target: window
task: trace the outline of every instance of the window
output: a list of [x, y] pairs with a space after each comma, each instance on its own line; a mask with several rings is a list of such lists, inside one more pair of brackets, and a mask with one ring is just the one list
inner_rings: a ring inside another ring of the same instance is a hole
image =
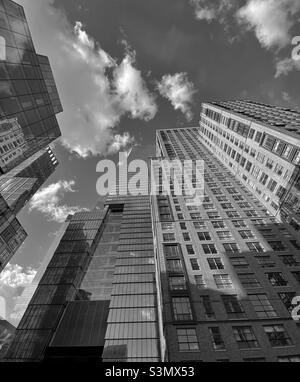
[[195, 253], [193, 246], [194, 245], [188, 244], [190, 245], [186, 245], [186, 248], [189, 255], [194, 255]]
[[171, 259], [173, 260], [167, 260], [167, 267], [168, 271], [173, 272], [179, 272], [183, 270], [183, 268], [181, 260], [173, 259], [175, 260]]
[[212, 224], [215, 229], [221, 228], [225, 228], [225, 225], [223, 221], [212, 221]]
[[300, 355], [293, 355], [289, 356], [282, 356], [278, 357], [278, 362], [300, 362]]
[[285, 251], [286, 249], [286, 248], [281, 241], [269, 241], [268, 243], [274, 251]]
[[220, 216], [218, 212], [207, 212], [208, 218], [211, 219], [216, 219], [220, 218]]
[[295, 292], [281, 292], [283, 293], [278, 293], [278, 295], [281, 300], [285, 306], [289, 313], [291, 313], [294, 307], [294, 304], [293, 306], [292, 301], [296, 294]]
[[300, 271], [295, 271], [290, 273], [292, 273], [292, 274], [299, 283], [300, 283]]
[[164, 253], [166, 258], [172, 257], [176, 257], [180, 256], [180, 250], [178, 245], [164, 245]]
[[196, 275], [194, 276], [195, 280], [195, 281], [197, 288], [202, 289], [202, 288], [206, 288], [206, 284], [204, 280], [202, 275]]
[[277, 317], [277, 314], [270, 302], [266, 294], [252, 294], [254, 295], [249, 295], [249, 298], [258, 317], [261, 318], [270, 318]]
[[240, 236], [244, 239], [249, 239], [254, 237], [254, 236], [251, 230], [242, 230], [244, 231], [239, 231]]
[[186, 223], [181, 222], [180, 224], [181, 230], [186, 230], [186, 228], [187, 230]]
[[240, 217], [239, 213], [236, 211], [227, 211], [226, 213], [229, 218], [233, 218]]
[[198, 232], [198, 236], [200, 241], [207, 241], [211, 240], [211, 236], [210, 236], [209, 232]]
[[210, 269], [213, 270], [217, 270], [224, 269], [224, 265], [221, 259], [222, 258], [209, 258], [207, 259]]
[[259, 346], [257, 339], [254, 333], [252, 328], [248, 326], [241, 326], [239, 327], [233, 327], [234, 336], [239, 348], [239, 349], [258, 348]]
[[239, 248], [237, 244], [235, 243], [224, 243], [223, 246], [226, 252], [229, 253], [234, 253], [239, 251]]
[[238, 274], [238, 276], [242, 284], [246, 289], [249, 288], [255, 288], [260, 287], [260, 284], [255, 275], [256, 274], [250, 273], [246, 273], [248, 274]]
[[245, 258], [243, 257], [237, 257], [235, 258], [231, 258], [230, 260], [232, 264], [235, 268], [247, 268], [249, 265]]
[[218, 232], [217, 233], [217, 234], [220, 240], [232, 239], [232, 235], [230, 231], [220, 231]]
[[298, 266], [299, 264], [299, 263], [295, 256], [293, 255], [287, 255], [283, 256], [279, 256], [283, 263], [284, 264], [289, 267]]
[[202, 247], [205, 254], [216, 254], [217, 252], [217, 250], [214, 244], [203, 244]]
[[300, 250], [300, 244], [298, 244], [297, 240], [290, 240], [290, 242], [293, 246], [295, 249]]
[[180, 352], [197, 351], [199, 350], [199, 345], [196, 332], [196, 329], [192, 328], [185, 328], [183, 329], [177, 329], [177, 337], [179, 349]]
[[272, 347], [275, 347], [288, 346], [292, 345], [292, 342], [283, 325], [269, 325], [263, 327]]
[[245, 317], [245, 313], [243, 308], [236, 295], [223, 295], [222, 298], [225, 309], [229, 318], [233, 319], [238, 318], [243, 318]]
[[173, 233], [164, 233], [163, 236], [163, 241], [167, 242], [174, 241], [175, 241], [175, 234]]
[[197, 213], [191, 213], [190, 215], [192, 220], [200, 220], [201, 219], [201, 215], [198, 211]]
[[200, 221], [192, 223], [194, 224], [195, 229], [201, 229], [205, 228], [205, 224], [204, 221]]
[[190, 237], [189, 233], [185, 232], [183, 234], [184, 241], [190, 241]]
[[173, 230], [173, 223], [169, 222], [163, 222], [165, 223], [161, 223], [162, 229], [163, 230]]
[[205, 312], [206, 318], [214, 318], [215, 316], [212, 306], [211, 301], [209, 296], [200, 296], [200, 299], [203, 305]]
[[190, 302], [188, 297], [173, 297], [172, 299], [173, 311], [175, 320], [191, 320], [193, 319]]
[[229, 276], [230, 275], [224, 274], [221, 274], [217, 275], [213, 275], [214, 279], [215, 282], [218, 289], [228, 288], [232, 288], [233, 287], [232, 282]]
[[251, 253], [252, 252], [263, 252], [264, 250], [264, 249], [260, 243], [258, 242], [248, 242], [250, 243], [246, 243]]
[[225, 348], [225, 344], [223, 340], [221, 335], [220, 328], [218, 327], [210, 327], [209, 330], [212, 340], [214, 350], [224, 350]]
[[255, 257], [259, 265], [263, 268], [268, 268], [273, 267], [275, 266], [275, 262], [272, 260], [270, 256], [257, 256]]
[[273, 286], [287, 286], [288, 284], [288, 283], [284, 278], [282, 274], [283, 273], [277, 272], [268, 272], [270, 273], [266, 273], [266, 275], [268, 279], [272, 285]]
[[199, 267], [198, 259], [194, 258], [189, 260], [191, 261], [190, 262], [192, 269], [192, 270], [196, 271], [194, 270], [200, 270], [200, 265]]
[[235, 227], [238, 228], [242, 227], [246, 227], [246, 225], [244, 221], [242, 220], [233, 220], [232, 222]]

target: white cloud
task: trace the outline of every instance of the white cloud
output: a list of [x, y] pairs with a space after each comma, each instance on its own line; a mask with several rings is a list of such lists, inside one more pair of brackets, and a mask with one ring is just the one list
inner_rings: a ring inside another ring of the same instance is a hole
[[74, 180], [69, 181], [61, 180], [56, 183], [54, 183], [40, 189], [31, 199], [29, 207], [29, 211], [36, 210], [46, 215], [50, 221], [55, 221], [59, 223], [64, 222], [66, 218], [69, 214], [73, 214], [77, 212], [83, 211], [87, 211], [87, 209], [76, 206], [69, 206], [60, 203], [66, 193], [73, 192], [76, 191], [72, 188], [75, 184]]
[[263, 47], [268, 48], [282, 48], [290, 44], [292, 37], [290, 33], [291, 28], [296, 24], [297, 20], [296, 14], [300, 11], [300, 0], [248, 0], [247, 4], [238, 11], [237, 15], [239, 22], [245, 25], [250, 30], [254, 30], [257, 38]]
[[76, 23], [73, 29], [63, 12], [53, 6], [54, 0], [40, 0], [36, 2], [29, 0], [20, 0], [19, 3], [24, 6], [34, 42], [38, 52], [49, 56], [63, 106], [64, 111], [58, 118], [63, 137], [62, 142], [70, 151], [74, 151], [82, 157], [107, 153], [114, 141], [114, 135], [119, 133], [116, 128], [124, 115], [145, 120], [153, 118], [157, 111], [155, 99], [148, 89], [140, 71], [135, 68], [135, 54], [127, 48], [120, 63], [99, 46], [87, 33], [80, 22]]
[[220, 0], [216, 2], [209, 0], [190, 0], [190, 4], [194, 7], [195, 17], [199, 20], [204, 20], [210, 22], [217, 19], [223, 23], [223, 16], [226, 12], [230, 10], [235, 6], [236, 0]]
[[109, 153], [114, 153], [119, 151], [123, 148], [130, 146], [132, 147], [133, 143], [134, 145], [134, 140], [128, 133], [124, 133], [123, 135], [118, 134], [114, 136], [114, 139], [109, 148]]
[[161, 82], [157, 83], [157, 87], [161, 95], [170, 101], [173, 106], [175, 110], [180, 110], [185, 116], [187, 120], [191, 120], [193, 116], [192, 114], [191, 107], [193, 100], [193, 96], [196, 92], [193, 83], [188, 81], [187, 73], [177, 73], [173, 75], [168, 74], [163, 76]]
[[286, 75], [292, 71], [295, 70], [300, 70], [300, 61], [297, 61], [290, 58], [285, 58], [276, 62], [276, 71], [275, 78], [277, 78], [282, 75]]
[[23, 287], [31, 283], [36, 274], [36, 270], [30, 267], [25, 268], [21, 266], [16, 264], [12, 264], [8, 263], [7, 265], [1, 273], [0, 276], [0, 288], [4, 286], [7, 286], [12, 288]]

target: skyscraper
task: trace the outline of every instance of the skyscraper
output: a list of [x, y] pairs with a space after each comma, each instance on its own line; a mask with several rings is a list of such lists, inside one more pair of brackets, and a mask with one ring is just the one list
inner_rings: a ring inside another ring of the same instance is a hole
[[[227, 136], [227, 127], [201, 118], [200, 127], [158, 130], [156, 140], [156, 157], [170, 161], [175, 168], [170, 186], [170, 193], [165, 193], [162, 186], [166, 173], [158, 170], [158, 195], [128, 197], [118, 195], [106, 199], [104, 208], [74, 215], [41, 281], [17, 330], [16, 337], [7, 354], [7, 360], [29, 360], [92, 359], [96, 361], [118, 360], [137, 361], [186, 361], [223, 362], [300, 361], [300, 326], [292, 319], [293, 297], [299, 294], [300, 274], [300, 243], [297, 228], [288, 216], [282, 218], [280, 212], [267, 208], [268, 201], [263, 202], [238, 171], [233, 174], [232, 167], [215, 147], [218, 143], [212, 132], [208, 133], [203, 125], [207, 125], [237, 147], [242, 143], [252, 158], [260, 153], [260, 146], [250, 145], [244, 136]], [[187, 173], [193, 186], [197, 188], [197, 198], [186, 193], [180, 194], [176, 192], [176, 180], [181, 185], [183, 178], [177, 167], [185, 160], [203, 162], [203, 182], [198, 182], [192, 164], [188, 162]], [[288, 140], [291, 134], [281, 138]], [[249, 135], [256, 136], [255, 131]]]
[[[0, 212], [10, 214], [12, 226], [3, 228], [6, 232], [15, 233], [17, 244], [6, 246], [5, 252], [0, 254], [0, 272], [19, 247], [26, 236], [15, 216], [45, 181], [54, 171], [58, 163], [48, 145], [61, 135], [55, 114], [62, 110], [49, 62], [47, 58], [36, 53], [26, 20], [23, 8], [11, 0], [2, 0], [0, 4], [0, 34], [1, 40], [0, 79], [0, 190], [2, 197], [1, 202], [2, 208]], [[9, 242], [13, 242], [12, 237]]]
[[71, 218], [65, 233], [18, 327], [16, 338], [7, 355], [7, 359], [28, 361], [37, 360], [57, 361], [61, 359], [107, 361], [159, 361], [162, 357], [160, 336], [162, 332], [158, 323], [160, 315], [158, 305], [156, 269], [153, 248], [151, 213], [149, 197], [113, 197], [106, 200], [104, 208], [76, 214]]

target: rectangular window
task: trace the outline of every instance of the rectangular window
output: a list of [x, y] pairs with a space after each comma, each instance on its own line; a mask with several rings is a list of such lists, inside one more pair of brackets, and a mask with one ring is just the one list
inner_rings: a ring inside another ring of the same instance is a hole
[[212, 221], [212, 224], [215, 229], [221, 228], [219, 229], [225, 228], [225, 225], [223, 221]]
[[248, 326], [241, 326], [239, 327], [233, 327], [234, 336], [239, 348], [239, 349], [258, 348], [259, 346], [257, 339], [254, 333], [252, 328]]
[[230, 258], [230, 260], [233, 266], [236, 268], [242, 269], [243, 268], [248, 268], [249, 264], [248, 263], [244, 257], [236, 257], [234, 258]]
[[197, 288], [201, 289], [206, 288], [206, 284], [204, 280], [202, 275], [196, 275], [194, 276], [195, 280], [195, 281]]
[[174, 241], [175, 241], [175, 234], [173, 233], [164, 233], [163, 236], [163, 241], [167, 242]]
[[232, 235], [230, 231], [218, 231], [217, 234], [220, 240], [223, 240], [232, 239]]
[[200, 296], [200, 299], [203, 305], [206, 317], [207, 318], [214, 318], [215, 316], [215, 314], [213, 310], [210, 298], [210, 296]]
[[184, 241], [190, 241], [191, 240], [190, 237], [189, 233], [185, 232], [183, 234]]
[[300, 263], [294, 255], [287, 255], [283, 256], [279, 256], [281, 260], [286, 266], [291, 267], [298, 266]]
[[202, 247], [205, 254], [216, 254], [217, 252], [217, 250], [214, 244], [203, 244]]
[[239, 248], [237, 244], [235, 243], [224, 243], [223, 246], [226, 252], [229, 253], [234, 253], [239, 251]]
[[211, 239], [210, 233], [208, 232], [199, 232], [197, 233], [200, 241], [210, 241]]
[[270, 273], [266, 273], [266, 275], [268, 279], [272, 285], [273, 286], [287, 286], [288, 284], [287, 280], [284, 278], [282, 273], [280, 272], [268, 272]]
[[230, 275], [224, 274], [221, 274], [217, 275], [213, 275], [214, 279], [215, 282], [218, 289], [231, 288], [233, 287], [232, 281], [231, 280], [229, 276]]
[[244, 221], [242, 220], [233, 220], [232, 222], [235, 227], [238, 228], [242, 227], [246, 227], [246, 225]]
[[167, 270], [170, 272], [179, 272], [183, 271], [183, 266], [181, 260], [177, 259], [172, 260], [168, 259], [167, 262]]
[[300, 355], [293, 355], [289, 356], [282, 356], [278, 357], [278, 362], [300, 362]]
[[282, 242], [280, 241], [269, 241], [268, 243], [274, 251], [285, 251], [286, 249], [286, 248]]
[[277, 314], [270, 302], [266, 294], [255, 294], [253, 295], [249, 295], [250, 302], [251, 302], [256, 313], [259, 318], [272, 318], [277, 317]]
[[175, 257], [181, 256], [180, 255], [180, 249], [178, 245], [164, 245], [164, 254], [166, 258]]
[[184, 276], [171, 276], [173, 277], [169, 277], [169, 281], [170, 289], [173, 290], [186, 290], [186, 281]]
[[222, 258], [209, 258], [207, 259], [210, 269], [213, 270], [219, 270], [224, 269], [224, 265], [221, 259]]
[[260, 287], [260, 283], [257, 279], [255, 275], [256, 274], [250, 273], [246, 273], [248, 274], [238, 274], [238, 276], [242, 284], [246, 289], [249, 288], [256, 288]]
[[194, 255], [195, 253], [193, 245], [189, 244], [190, 245], [186, 245], [186, 248], [189, 255]]
[[297, 295], [296, 294], [295, 292], [281, 292], [283, 293], [278, 293], [279, 297], [285, 306], [289, 313], [291, 313], [294, 308], [294, 305], [292, 303], [293, 298]]
[[254, 237], [254, 236], [251, 230], [242, 230], [244, 231], [239, 231], [240, 236], [244, 239], [250, 239]]
[[177, 339], [180, 353], [181, 352], [191, 352], [198, 351], [199, 349], [199, 343], [197, 338], [196, 329], [192, 328], [185, 328], [181, 329], [177, 329]]
[[195, 229], [201, 229], [205, 228], [205, 224], [204, 221], [199, 221], [197, 222], [193, 222]]
[[263, 252], [264, 250], [264, 249], [260, 243], [258, 242], [248, 242], [250, 243], [246, 243], [251, 253], [252, 252]]
[[221, 332], [219, 327], [210, 327], [209, 330], [212, 340], [214, 350], [224, 350], [225, 348], [225, 344], [222, 338]]
[[180, 321], [192, 320], [193, 319], [191, 307], [189, 298], [187, 297], [173, 297], [172, 299], [173, 311], [175, 320]]
[[228, 318], [233, 319], [239, 318], [243, 318], [246, 316], [243, 307], [238, 299], [236, 295], [223, 295], [222, 298], [224, 306], [228, 316]]
[[272, 347], [275, 347], [288, 346], [292, 345], [292, 341], [288, 334], [287, 333], [283, 325], [267, 325], [269, 326], [264, 326], [264, 329], [267, 336]]
[[194, 258], [192, 259], [190, 259], [190, 263], [192, 268], [192, 270], [197, 271], [195, 270], [200, 270], [200, 268], [199, 264], [198, 259]]

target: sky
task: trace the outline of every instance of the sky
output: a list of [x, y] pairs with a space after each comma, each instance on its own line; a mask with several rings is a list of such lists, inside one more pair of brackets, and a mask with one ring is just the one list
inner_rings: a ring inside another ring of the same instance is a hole
[[26, 285], [31, 282], [66, 216], [70, 213], [93, 208], [97, 201], [96, 182], [100, 175], [96, 171], [97, 162], [106, 157], [118, 163], [118, 151], [130, 152], [129, 159], [146, 159], [155, 153], [155, 130], [198, 125], [201, 102], [235, 99], [248, 99], [295, 109], [300, 103], [299, 81], [300, 75], [300, 62], [292, 59], [293, 37], [300, 35], [300, 0], [136, 0], [17, 0], [24, 8], [36, 51], [49, 57], [64, 111], [57, 116], [62, 134], [61, 140], [55, 142], [53, 149], [60, 164], [54, 173], [18, 216], [29, 236], [0, 277], [0, 296], [4, 296], [8, 301], [5, 309], [1, 299], [2, 313], [6, 309], [8, 318], [15, 298]]

